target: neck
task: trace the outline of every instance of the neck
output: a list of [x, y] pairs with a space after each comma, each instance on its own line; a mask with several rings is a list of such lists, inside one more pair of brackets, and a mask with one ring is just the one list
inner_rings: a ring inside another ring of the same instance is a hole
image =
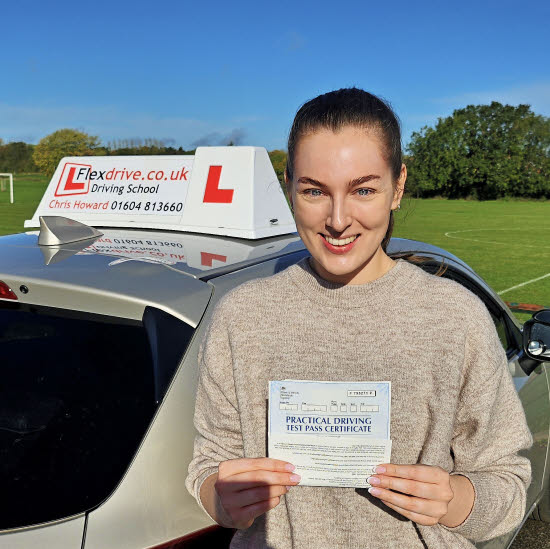
[[390, 270], [397, 263], [393, 260], [379, 247], [378, 249], [368, 261], [353, 272], [341, 275], [332, 273], [328, 271], [311, 256], [310, 264], [313, 270], [321, 277], [330, 282], [347, 285], [358, 285], [368, 283], [381, 277]]

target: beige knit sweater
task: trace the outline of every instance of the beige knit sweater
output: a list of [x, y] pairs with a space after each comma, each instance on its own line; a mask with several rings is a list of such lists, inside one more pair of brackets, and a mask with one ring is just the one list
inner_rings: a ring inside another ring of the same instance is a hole
[[236, 532], [231, 548], [313, 549], [354, 548], [450, 548], [473, 547], [469, 540], [484, 540], [503, 534], [519, 524], [525, 511], [525, 493], [530, 481], [530, 462], [516, 452], [531, 445], [532, 439], [507, 366], [507, 360], [490, 315], [480, 299], [456, 282], [425, 273], [421, 268], [402, 259], [382, 277], [362, 285], [341, 285], [325, 281], [312, 270], [307, 258], [273, 276], [248, 282], [231, 291], [218, 303], [201, 349], [195, 420], [197, 434], [186, 486], [199, 502], [200, 486], [206, 477], [217, 471], [218, 462], [237, 457], [266, 457], [266, 403], [269, 380], [296, 379], [339, 381], [392, 381], [391, 423], [393, 463], [438, 465], [450, 472], [463, 474], [471, 480], [476, 494], [473, 509], [466, 521], [456, 528], [417, 525], [394, 512], [363, 489], [293, 486], [276, 508], [257, 518], [250, 528]]

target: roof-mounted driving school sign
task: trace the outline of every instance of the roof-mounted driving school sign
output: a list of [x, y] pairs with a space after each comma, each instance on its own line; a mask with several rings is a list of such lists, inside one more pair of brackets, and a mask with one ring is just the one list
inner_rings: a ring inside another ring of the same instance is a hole
[[67, 157], [61, 161], [32, 219], [25, 222], [25, 227], [39, 227], [39, 215], [60, 215], [97, 227], [151, 228], [223, 235], [252, 239], [296, 232], [296, 226], [266, 150], [258, 147], [198, 147], [195, 155], [165, 156], [115, 156]]

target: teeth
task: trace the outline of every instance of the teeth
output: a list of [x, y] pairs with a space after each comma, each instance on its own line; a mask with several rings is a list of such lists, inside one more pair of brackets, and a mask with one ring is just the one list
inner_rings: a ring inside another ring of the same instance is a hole
[[335, 239], [325, 235], [323, 235], [326, 240], [331, 244], [335, 246], [343, 246], [352, 242], [357, 238], [357, 235], [344, 239]]

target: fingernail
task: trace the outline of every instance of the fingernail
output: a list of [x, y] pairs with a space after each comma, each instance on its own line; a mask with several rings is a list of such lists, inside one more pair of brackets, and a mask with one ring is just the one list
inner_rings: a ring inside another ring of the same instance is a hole
[[368, 479], [367, 477], [367, 482], [372, 485], [379, 485], [381, 482], [379, 478], [377, 477], [369, 477]]
[[301, 480], [301, 476], [296, 474], [292, 474], [291, 476], [290, 474], [290, 480], [293, 482], [299, 482]]
[[368, 489], [368, 491], [369, 493], [375, 496], [379, 495], [381, 492], [379, 488], [372, 487]]
[[288, 462], [285, 466], [285, 470], [289, 471], [293, 471], [295, 470], [295, 466], [289, 463]]
[[382, 474], [386, 472], [386, 468], [382, 466], [377, 466], [375, 469], [375, 473], [380, 473]]

